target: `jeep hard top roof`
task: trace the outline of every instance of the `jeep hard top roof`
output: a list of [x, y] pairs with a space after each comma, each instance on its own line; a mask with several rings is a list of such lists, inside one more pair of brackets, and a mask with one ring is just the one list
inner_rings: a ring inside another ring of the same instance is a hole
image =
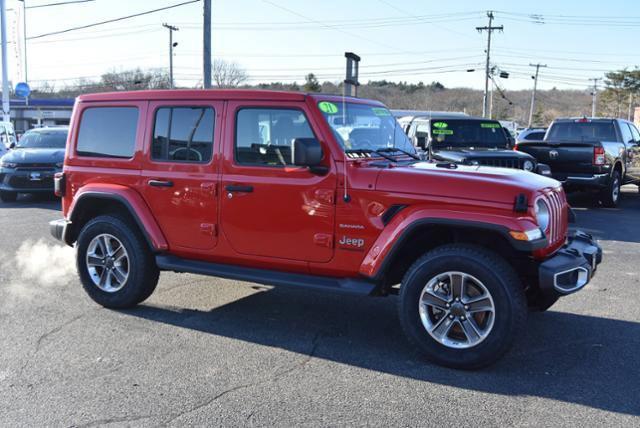
[[304, 101], [308, 96], [318, 101], [327, 101], [340, 102], [344, 100], [354, 103], [373, 104], [383, 106], [380, 102], [373, 100], [316, 93], [310, 93], [287, 91], [244, 89], [181, 89], [177, 90], [151, 90], [129, 91], [97, 93], [80, 95], [77, 101], [84, 102], [136, 101], [159, 100], [250, 100], [275, 101]]

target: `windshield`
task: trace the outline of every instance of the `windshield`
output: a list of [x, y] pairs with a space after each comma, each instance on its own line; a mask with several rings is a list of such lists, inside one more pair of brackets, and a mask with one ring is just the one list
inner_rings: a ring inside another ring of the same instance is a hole
[[346, 102], [335, 102], [321, 101], [318, 106], [333, 132], [336, 139], [345, 151], [356, 150], [372, 151], [395, 148], [414, 154], [415, 149], [403, 131], [401, 126], [392, 115], [388, 109], [382, 107]]
[[617, 139], [613, 121], [603, 122], [587, 122], [557, 122], [552, 125], [547, 136], [547, 140], [574, 141], [592, 140], [605, 141], [617, 141]]
[[16, 146], [18, 148], [64, 148], [66, 143], [67, 135], [67, 131], [59, 130], [52, 130], [50, 131], [36, 131], [26, 132], [20, 139]]
[[431, 125], [432, 145], [442, 147], [459, 147], [490, 148], [509, 149], [509, 142], [506, 136], [506, 133], [498, 121], [489, 121], [462, 119], [447, 120], [432, 120]]

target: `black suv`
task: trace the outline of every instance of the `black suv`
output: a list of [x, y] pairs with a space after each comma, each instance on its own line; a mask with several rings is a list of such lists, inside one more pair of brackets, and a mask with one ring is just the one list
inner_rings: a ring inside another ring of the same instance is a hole
[[54, 174], [62, 170], [68, 131], [68, 127], [58, 127], [54, 128], [40, 128], [27, 131], [13, 147], [14, 148], [0, 159], [0, 199], [4, 202], [12, 202], [16, 200], [18, 193], [54, 193]]
[[544, 175], [550, 175], [550, 170], [546, 165], [538, 163], [534, 157], [525, 153], [514, 151], [514, 140], [510, 133], [496, 120], [486, 119], [459, 114], [438, 113], [433, 115], [402, 117], [398, 121], [415, 146], [423, 150], [427, 159], [457, 164], [476, 165], [522, 169]]

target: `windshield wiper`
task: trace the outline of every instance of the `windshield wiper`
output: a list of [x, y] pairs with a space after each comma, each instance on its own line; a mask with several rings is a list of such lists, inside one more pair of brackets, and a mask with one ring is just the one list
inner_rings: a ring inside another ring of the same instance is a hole
[[377, 150], [367, 149], [348, 149], [344, 151], [346, 152], [344, 153], [361, 153], [376, 154], [381, 157], [395, 163], [399, 161], [393, 157], [381, 152]]
[[387, 147], [389, 148], [385, 148], [379, 149], [377, 151], [378, 153], [382, 152], [387, 153], [400, 152], [416, 160], [421, 160], [419, 156], [415, 154], [396, 147]]

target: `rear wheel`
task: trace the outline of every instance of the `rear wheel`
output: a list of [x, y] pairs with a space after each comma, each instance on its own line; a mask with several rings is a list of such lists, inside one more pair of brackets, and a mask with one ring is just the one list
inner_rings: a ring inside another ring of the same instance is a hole
[[86, 224], [82, 229], [78, 237], [76, 262], [79, 275], [85, 291], [96, 303], [109, 308], [127, 308], [142, 302], [152, 294], [158, 282], [159, 272], [152, 254], [139, 230], [124, 219], [116, 216], [105, 215], [97, 217]]
[[622, 181], [620, 172], [616, 170], [613, 173], [606, 188], [601, 192], [600, 197], [603, 206], [611, 208], [616, 207], [619, 199]]
[[0, 200], [4, 202], [15, 202], [17, 199], [17, 192], [9, 191], [0, 191]]
[[519, 332], [523, 329], [528, 310], [524, 293], [520, 282], [512, 268], [499, 256], [482, 248], [466, 245], [447, 245], [432, 250], [417, 260], [407, 272], [402, 282], [399, 303], [399, 315], [402, 327], [409, 340], [430, 360], [445, 366], [464, 369], [473, 369], [492, 364], [506, 352]]

